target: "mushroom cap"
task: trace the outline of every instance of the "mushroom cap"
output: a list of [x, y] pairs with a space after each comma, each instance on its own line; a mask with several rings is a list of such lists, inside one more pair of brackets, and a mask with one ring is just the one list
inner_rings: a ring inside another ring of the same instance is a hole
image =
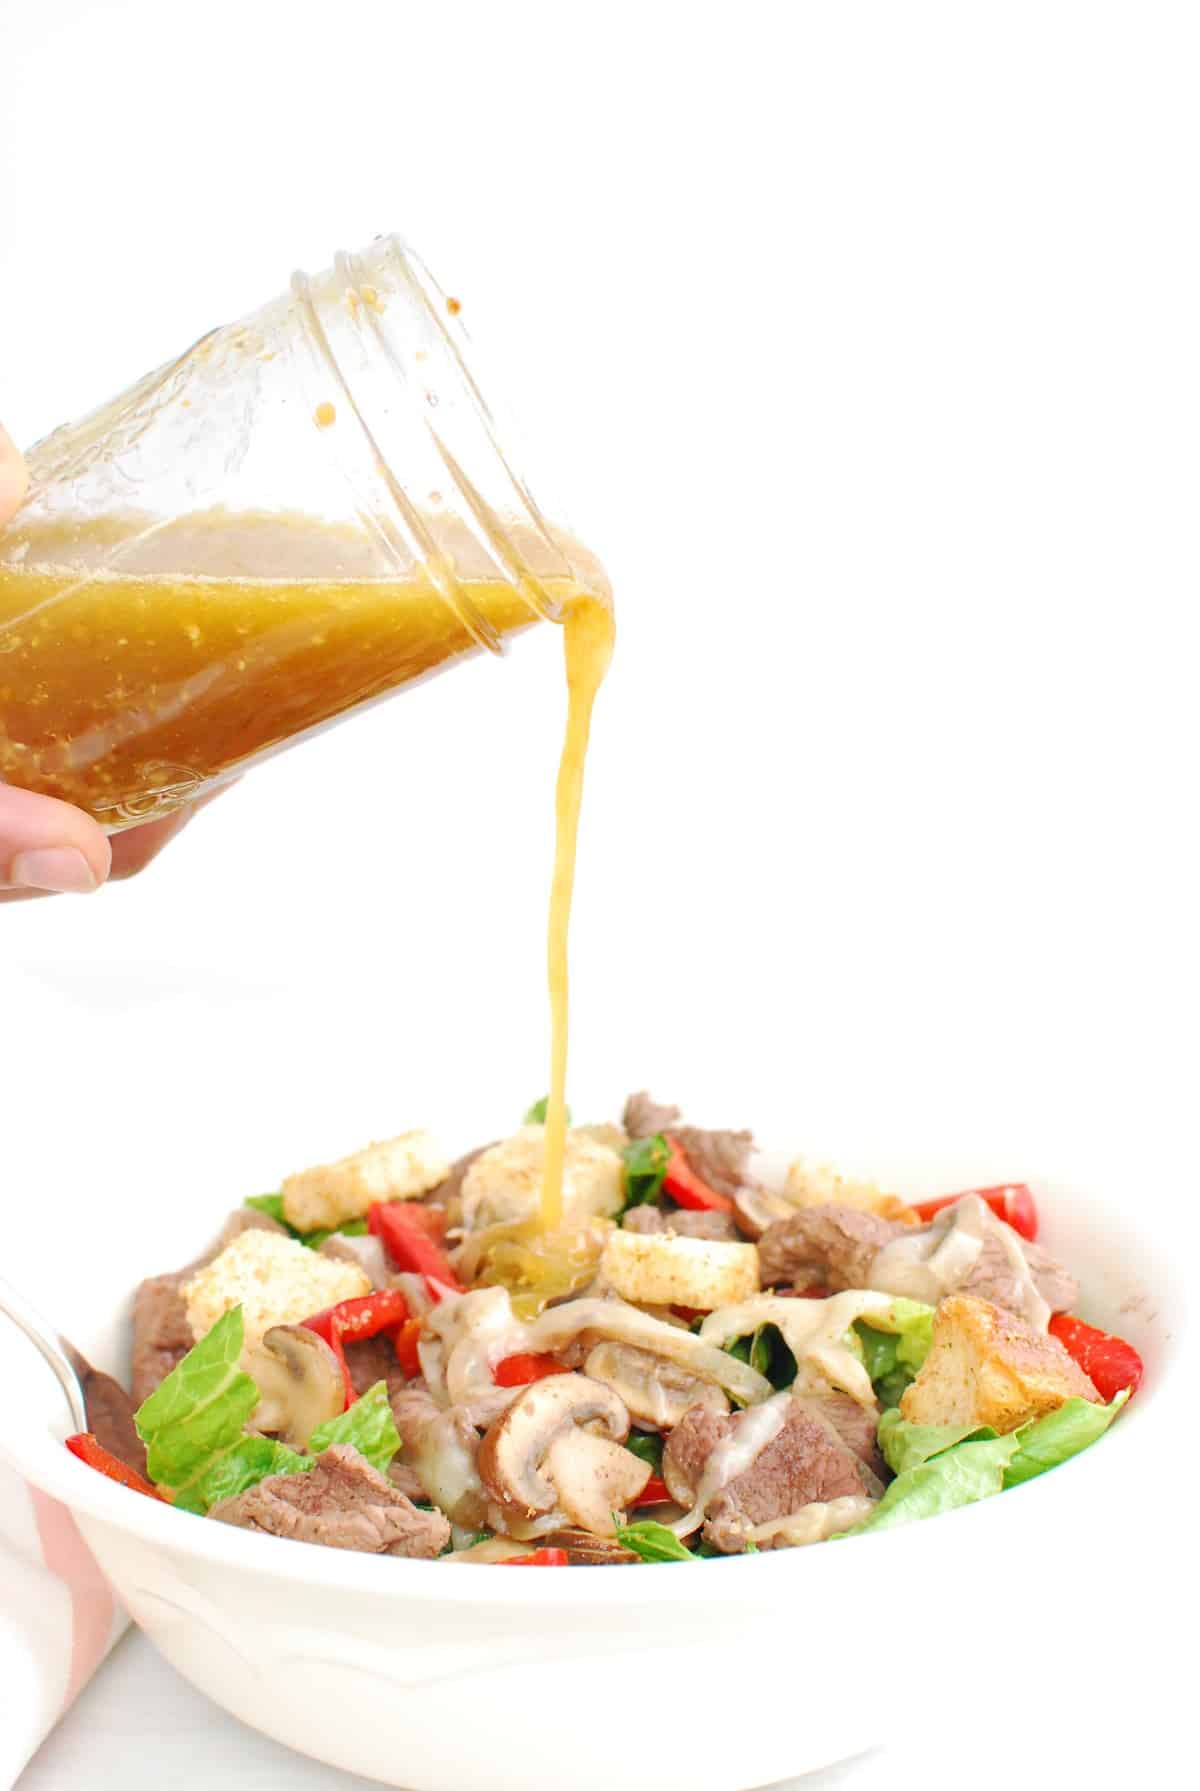
[[304, 1450], [314, 1430], [342, 1412], [345, 1406], [345, 1386], [340, 1365], [330, 1345], [306, 1326], [289, 1324], [271, 1327], [247, 1355], [247, 1367], [261, 1394], [251, 1422], [257, 1430], [278, 1435], [289, 1447]]
[[729, 1412], [729, 1401], [720, 1386], [642, 1348], [605, 1340], [592, 1348], [585, 1361], [585, 1373], [616, 1391], [634, 1421], [662, 1430], [674, 1428], [691, 1406], [699, 1404], [720, 1415]]
[[484, 1485], [500, 1505], [530, 1516], [553, 1509], [558, 1493], [553, 1480], [541, 1471], [555, 1438], [586, 1424], [598, 1425], [611, 1442], [621, 1443], [629, 1432], [629, 1415], [613, 1390], [578, 1373], [549, 1376], [528, 1386], [490, 1426], [479, 1448], [478, 1469]]

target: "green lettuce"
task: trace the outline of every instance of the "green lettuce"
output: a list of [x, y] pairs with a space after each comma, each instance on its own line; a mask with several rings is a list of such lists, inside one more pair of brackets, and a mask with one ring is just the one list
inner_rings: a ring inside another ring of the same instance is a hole
[[1021, 1448], [1006, 1472], [1005, 1486], [1018, 1484], [1060, 1464], [1089, 1446], [1107, 1430], [1130, 1396], [1128, 1389], [1122, 1389], [1106, 1407], [1077, 1397], [1070, 1398], [1058, 1409], [1022, 1428], [1018, 1433], [1021, 1439]]
[[280, 1474], [308, 1471], [314, 1464], [311, 1459], [270, 1438], [244, 1435], [239, 1441], [215, 1457], [202, 1472], [175, 1496], [175, 1507], [204, 1516], [213, 1505], [247, 1490], [266, 1478]]
[[663, 1448], [663, 1440], [661, 1436], [651, 1434], [634, 1432], [627, 1440], [625, 1446], [630, 1452], [649, 1465], [653, 1474], [659, 1475], [661, 1471]]
[[626, 1201], [627, 1207], [659, 1202], [669, 1161], [670, 1149], [665, 1138], [660, 1133], [649, 1137], [632, 1141], [623, 1151]]
[[1075, 1397], [1056, 1410], [1002, 1437], [984, 1426], [922, 1426], [905, 1420], [897, 1409], [883, 1413], [877, 1434], [883, 1455], [897, 1476], [871, 1514], [848, 1534], [858, 1534], [931, 1516], [992, 1495], [1045, 1472], [1083, 1450], [1105, 1432], [1129, 1396], [1123, 1391], [1106, 1407]]
[[1005, 1470], [1021, 1446], [1016, 1434], [987, 1440], [965, 1441], [935, 1457], [909, 1468], [895, 1478], [869, 1516], [843, 1534], [849, 1536], [891, 1528], [949, 1511], [1001, 1492]]
[[260, 1398], [254, 1380], [237, 1366], [245, 1337], [241, 1306], [229, 1310], [165, 1378], [134, 1415], [139, 1436], [146, 1445], [149, 1478], [177, 1494], [199, 1478], [215, 1457], [241, 1439], [244, 1427]]
[[622, 1523], [619, 1514], [614, 1514], [616, 1541], [647, 1562], [683, 1561], [697, 1559], [670, 1528], [653, 1520], [642, 1520], [630, 1523]]
[[[542, 1125], [546, 1124], [549, 1102], [549, 1096], [544, 1096], [529, 1107], [524, 1116], [522, 1124], [527, 1125]], [[571, 1125], [571, 1111], [568, 1105], [565, 1115], [567, 1126]]]
[[895, 1406], [924, 1361], [932, 1342], [933, 1308], [905, 1298], [896, 1298], [890, 1311], [857, 1321], [846, 1340], [861, 1347], [859, 1352], [878, 1398], [884, 1407]]
[[309, 1440], [308, 1449], [314, 1457], [333, 1445], [351, 1445], [375, 1468], [384, 1473], [402, 1443], [395, 1425], [385, 1383], [381, 1380], [351, 1405], [346, 1411], [316, 1429]]
[[245, 1337], [241, 1306], [228, 1311], [152, 1393], [135, 1414], [135, 1426], [146, 1445], [148, 1477], [171, 1492], [179, 1508], [203, 1515], [217, 1502], [237, 1495], [273, 1475], [308, 1471], [321, 1451], [336, 1444], [351, 1445], [382, 1473], [401, 1445], [383, 1380], [378, 1382], [346, 1411], [315, 1430], [304, 1455], [271, 1438], [246, 1434], [245, 1427], [260, 1399], [255, 1381], [237, 1366]]
[[[1060, 1408], [1024, 1425], [1014, 1432], [1020, 1446], [1005, 1469], [1004, 1487], [1014, 1486], [1062, 1463], [1091, 1444], [1106, 1431], [1129, 1397], [1125, 1390], [1106, 1406], [1075, 1397], [1067, 1400]], [[993, 1429], [966, 1424], [958, 1426], [927, 1426], [910, 1423], [896, 1410], [885, 1411], [878, 1426], [878, 1443], [889, 1466], [899, 1475], [953, 1449], [966, 1440], [989, 1441], [997, 1436]]]
[[748, 1336], [731, 1340], [724, 1345], [725, 1352], [746, 1363], [769, 1380], [776, 1390], [781, 1390], [795, 1382], [798, 1363], [777, 1326], [768, 1324], [760, 1327]]

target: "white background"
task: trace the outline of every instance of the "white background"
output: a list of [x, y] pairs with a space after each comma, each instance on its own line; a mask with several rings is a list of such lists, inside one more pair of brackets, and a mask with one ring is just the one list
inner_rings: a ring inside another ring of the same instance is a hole
[[[802, 1148], [898, 1159], [931, 1137], [978, 1155], [981, 1178], [1176, 1152], [1181, 1208], [1194, 1186], [1195, 640], [1200, 281], [1196, 257], [1197, 70], [1192, 8], [1155, 5], [458, 4], [0, 0], [0, 416], [27, 442], [282, 286], [289, 272], [396, 227], [418, 244], [497, 365], [535, 448], [530, 470], [607, 562], [618, 594], [619, 651], [597, 722], [575, 912], [573, 1104], [595, 1117], [643, 1081], [713, 1121], [752, 1122]], [[0, 999], [12, 969], [66, 1000], [73, 1019], [47, 1054], [14, 995], [0, 1033], [7, 1200], [196, 1200], [198, 1234], [222, 1206], [294, 1168], [415, 1123], [492, 1136], [545, 1087], [541, 974], [552, 774], [563, 701], [550, 630], [264, 767], [205, 814], [143, 881], [96, 897], [8, 907], [0, 924]], [[180, 1692], [184, 1747], [161, 1721], [167, 1673], [133, 1645], [29, 1773], [29, 1791], [124, 1784], [349, 1785], [267, 1749]], [[1051, 1686], [1022, 1706], [1020, 1755], [1046, 1784], [1068, 1772], [1105, 1785], [1186, 1733], [1170, 1712], [1140, 1742], [1108, 1728], [1125, 1577], [1152, 1570], [1127, 1536], [1118, 1549], [1104, 1671], [1077, 1681], [1069, 1723]], [[942, 1745], [849, 1768], [838, 1785], [1011, 1783], [1015, 1762], [981, 1759], [970, 1714], [938, 1721]], [[1158, 1657], [1140, 1637], [1141, 1692], [1148, 1699]]]

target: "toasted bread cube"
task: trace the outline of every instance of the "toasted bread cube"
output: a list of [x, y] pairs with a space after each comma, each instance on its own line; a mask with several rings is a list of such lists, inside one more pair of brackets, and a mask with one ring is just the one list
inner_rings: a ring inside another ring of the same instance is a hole
[[610, 1235], [601, 1262], [601, 1274], [618, 1294], [634, 1304], [666, 1306], [680, 1305], [706, 1311], [741, 1302], [759, 1292], [758, 1246], [748, 1243], [704, 1240], [670, 1233], [646, 1234], [620, 1229]]
[[288, 1224], [301, 1233], [325, 1228], [334, 1229], [345, 1222], [364, 1216], [371, 1204], [381, 1201], [416, 1198], [438, 1186], [450, 1172], [450, 1161], [430, 1133], [418, 1130], [369, 1146], [330, 1165], [318, 1166], [290, 1176], [282, 1183], [283, 1211]]
[[328, 1258], [283, 1235], [251, 1229], [240, 1234], [181, 1288], [192, 1333], [198, 1342], [226, 1311], [240, 1304], [243, 1309], [246, 1348], [252, 1348], [272, 1325], [299, 1323], [330, 1306], [371, 1292], [370, 1278], [360, 1267]]
[[[461, 1200], [463, 1222], [468, 1230], [524, 1220], [536, 1214], [541, 1199], [546, 1129], [541, 1125], [529, 1125], [481, 1153], [463, 1178]], [[620, 1211], [624, 1198], [623, 1160], [616, 1149], [580, 1128], [567, 1133], [563, 1170], [562, 1196], [564, 1216], [580, 1220], [590, 1217], [611, 1217]]]
[[897, 1196], [884, 1192], [875, 1184], [844, 1177], [828, 1166], [810, 1166], [802, 1157], [789, 1166], [784, 1190], [785, 1198], [793, 1205], [801, 1208], [831, 1204], [846, 1206], [873, 1213], [883, 1218], [915, 1225], [921, 1224], [920, 1216]]
[[1038, 1331], [1020, 1317], [985, 1300], [965, 1295], [952, 1295], [941, 1302], [934, 1317], [932, 1346], [918, 1375], [902, 1396], [900, 1407], [903, 1417], [921, 1425], [975, 1424], [1003, 1434], [1062, 1405], [1071, 1396], [1098, 1401], [1096, 1388], [1056, 1338]]

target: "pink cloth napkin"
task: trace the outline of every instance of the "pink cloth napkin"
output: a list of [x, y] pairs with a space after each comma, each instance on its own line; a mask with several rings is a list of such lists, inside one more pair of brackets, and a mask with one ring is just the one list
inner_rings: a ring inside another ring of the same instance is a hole
[[11, 1467], [0, 1461], [0, 1787], [8, 1791], [35, 1750], [88, 1681], [128, 1623], [88, 1548], [67, 1508], [23, 1480]]

